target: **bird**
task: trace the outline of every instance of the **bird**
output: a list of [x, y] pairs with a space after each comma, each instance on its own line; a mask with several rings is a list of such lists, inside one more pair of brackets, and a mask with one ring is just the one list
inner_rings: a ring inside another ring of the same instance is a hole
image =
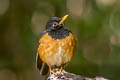
[[55, 17], [51, 17], [48, 21], [46, 25], [46, 27], [44, 31], [43, 30], [42, 35], [39, 41], [38, 49], [37, 54], [36, 60], [37, 66], [37, 67], [39, 70], [41, 75], [45, 75], [49, 73], [52, 74], [53, 74], [55, 69], [58, 70], [62, 71], [64, 70], [63, 67], [71, 61], [75, 53], [76, 49], [77, 38], [76, 37], [70, 30], [65, 27], [64, 22], [68, 17], [68, 15], [66, 15], [61, 18]]

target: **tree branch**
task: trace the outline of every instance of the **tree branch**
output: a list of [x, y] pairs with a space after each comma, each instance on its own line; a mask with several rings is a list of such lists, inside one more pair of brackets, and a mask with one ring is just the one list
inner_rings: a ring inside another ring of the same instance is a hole
[[49, 76], [47, 79], [48, 80], [109, 80], [102, 77], [98, 77], [92, 78], [85, 77], [71, 73], [64, 71], [60, 72], [62, 71], [57, 71], [52, 74], [50, 75]]

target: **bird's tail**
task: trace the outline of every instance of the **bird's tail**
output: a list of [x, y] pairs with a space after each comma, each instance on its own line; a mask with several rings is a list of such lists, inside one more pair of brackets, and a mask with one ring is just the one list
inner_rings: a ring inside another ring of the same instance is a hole
[[37, 57], [36, 61], [38, 70], [39, 68], [40, 74], [41, 75], [47, 75], [49, 71], [49, 69], [48, 65], [43, 62], [40, 58], [39, 54], [37, 53], [36, 59]]

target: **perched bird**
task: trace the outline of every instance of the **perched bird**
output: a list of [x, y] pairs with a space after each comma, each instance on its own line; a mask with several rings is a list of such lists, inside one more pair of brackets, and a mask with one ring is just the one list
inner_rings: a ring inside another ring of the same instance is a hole
[[51, 75], [52, 74], [56, 68], [62, 71], [63, 70], [63, 66], [69, 62], [70, 62], [75, 52], [76, 48], [76, 38], [70, 30], [66, 29], [63, 23], [66, 19], [67, 19], [68, 15], [66, 15], [62, 18], [55, 17], [49, 18], [51, 19], [47, 22], [45, 31], [43, 31], [42, 36], [39, 41], [39, 44], [37, 56], [37, 67], [40, 71], [40, 74], [43, 75], [47, 74], [49, 71]]

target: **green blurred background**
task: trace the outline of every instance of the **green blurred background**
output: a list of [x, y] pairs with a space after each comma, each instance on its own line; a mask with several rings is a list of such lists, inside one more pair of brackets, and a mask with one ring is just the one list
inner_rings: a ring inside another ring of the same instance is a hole
[[89, 77], [102, 76], [111, 80], [120, 80], [120, 0], [0, 0], [0, 80], [41, 80], [44, 78], [40, 76], [35, 64], [38, 42], [41, 33], [44, 29], [47, 21], [50, 17], [54, 16], [61, 17], [65, 15], [65, 14], [69, 14], [69, 18], [66, 20], [65, 24], [78, 38], [78, 46], [76, 54], [73, 60], [66, 69], [68, 72], [72, 72], [80, 75]]

